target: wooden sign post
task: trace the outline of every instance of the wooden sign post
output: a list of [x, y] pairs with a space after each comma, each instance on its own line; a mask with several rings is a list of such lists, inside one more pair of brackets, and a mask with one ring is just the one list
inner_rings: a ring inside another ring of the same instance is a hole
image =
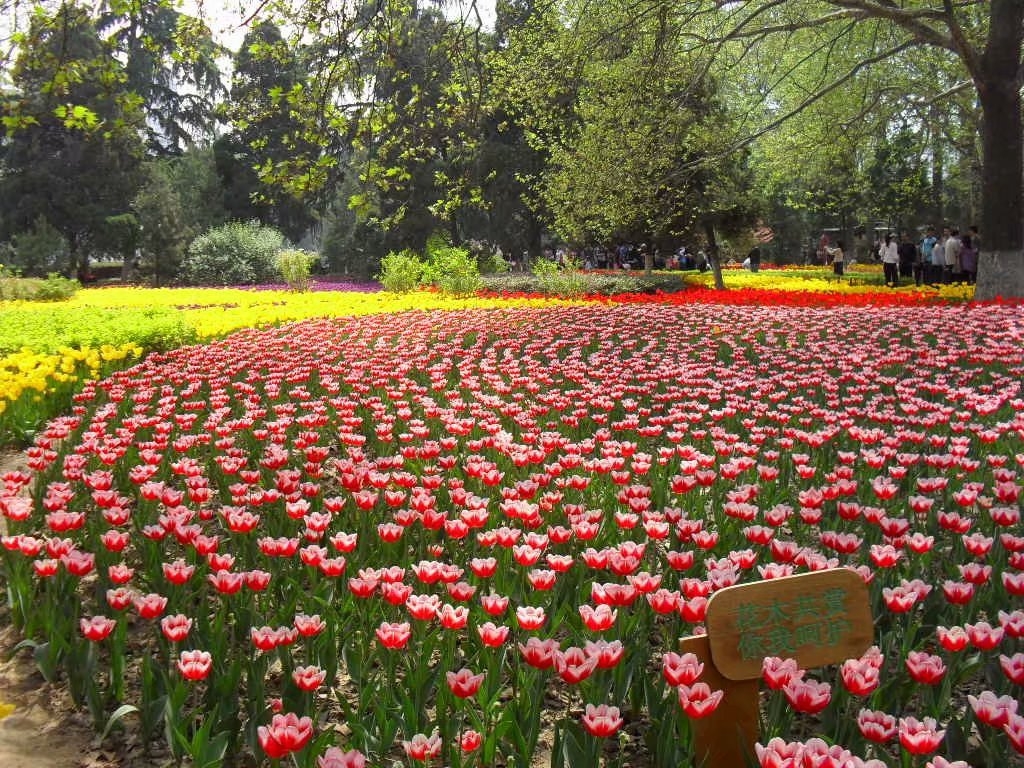
[[866, 584], [854, 570], [838, 568], [725, 588], [714, 594], [708, 602], [706, 620], [707, 635], [681, 639], [681, 651], [695, 653], [705, 665], [702, 680], [726, 693], [719, 707], [708, 717], [693, 720], [697, 764], [715, 768], [747, 768], [759, 736], [758, 718], [760, 682], [763, 660], [768, 657], [792, 658], [803, 668], [817, 667], [859, 657], [871, 646], [874, 634]]

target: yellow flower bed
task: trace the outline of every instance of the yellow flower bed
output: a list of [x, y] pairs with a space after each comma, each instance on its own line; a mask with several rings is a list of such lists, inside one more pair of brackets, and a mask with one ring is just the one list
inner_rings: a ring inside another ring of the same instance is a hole
[[[852, 294], [862, 294], [894, 291], [940, 297], [947, 300], [970, 300], [974, 294], [974, 286], [961, 283], [940, 286], [936, 288], [929, 286], [916, 286], [911, 283], [891, 289], [879, 284], [866, 282], [874, 277], [881, 278], [881, 271], [872, 266], [858, 265], [856, 269], [841, 277], [837, 277], [828, 270], [799, 267], [783, 269], [767, 269], [755, 273], [745, 270], [726, 270], [723, 275], [728, 288], [771, 290], [790, 292], [822, 292]], [[684, 279], [688, 284], [708, 286], [713, 285], [713, 276], [708, 272], [701, 274], [686, 274]]]
[[78, 349], [63, 348], [54, 354], [40, 353], [25, 349], [0, 357], [0, 415], [4, 414], [10, 404], [25, 398], [36, 403], [44, 396], [86, 377], [98, 377], [111, 364], [140, 356], [143, 350], [134, 343], [117, 347], [105, 345], [98, 349], [94, 348]]
[[[352, 316], [413, 310], [450, 310], [483, 308], [548, 306], [587, 302], [550, 299], [452, 297], [429, 291], [419, 291], [407, 294], [331, 291], [301, 293], [273, 290], [250, 290], [234, 288], [163, 288], [153, 289], [122, 287], [80, 290], [65, 306], [71, 309], [79, 307], [126, 308], [180, 308], [186, 321], [204, 338], [217, 337], [241, 328], [258, 327], [319, 317]], [[21, 307], [32, 306], [22, 302]]]

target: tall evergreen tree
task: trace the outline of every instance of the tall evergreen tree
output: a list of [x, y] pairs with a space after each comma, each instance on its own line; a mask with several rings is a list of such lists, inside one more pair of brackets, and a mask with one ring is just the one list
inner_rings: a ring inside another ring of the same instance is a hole
[[28, 230], [43, 218], [64, 235], [73, 261], [81, 273], [87, 270], [89, 253], [111, 248], [123, 241], [124, 217], [141, 182], [140, 165], [145, 151], [139, 134], [144, 120], [139, 99], [128, 90], [125, 70], [99, 36], [89, 12], [80, 6], [65, 2], [51, 16], [41, 12], [34, 15], [29, 30], [20, 41], [19, 53], [11, 75], [15, 91], [3, 102], [3, 121], [7, 131], [2, 143], [2, 174], [0, 178], [0, 207], [4, 209], [3, 224], [5, 237]]
[[141, 97], [147, 118], [146, 127], [147, 144], [151, 155], [178, 154], [187, 147], [212, 137], [214, 104], [225, 92], [216, 58], [226, 52], [215, 43], [209, 27], [199, 19], [183, 12], [170, 0], [115, 0], [107, 2], [99, 17], [98, 26], [124, 63], [128, 89]]

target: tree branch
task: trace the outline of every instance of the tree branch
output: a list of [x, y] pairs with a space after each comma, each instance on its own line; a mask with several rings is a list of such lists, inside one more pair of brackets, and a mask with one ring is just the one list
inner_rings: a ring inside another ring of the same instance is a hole
[[956, 16], [952, 0], [943, 0], [946, 22], [957, 52], [961, 57], [969, 73], [975, 78], [980, 74], [981, 68], [979, 53], [967, 38]]
[[926, 24], [925, 20], [947, 21], [944, 12], [932, 8], [916, 9], [908, 9], [899, 7], [890, 2], [879, 0], [828, 0], [833, 6], [860, 11], [869, 16], [888, 20], [910, 33], [921, 42], [956, 52], [958, 51], [952, 38], [942, 34], [935, 28]]
[[758, 139], [799, 114], [812, 105], [851, 80], [862, 70], [920, 44], [917, 40], [908, 40], [898, 45], [859, 62], [843, 75], [825, 87], [820, 89], [806, 98], [797, 106], [766, 124], [756, 131], [726, 147], [724, 151], [713, 157], [706, 157], [683, 166], [681, 170], [692, 170], [711, 161], [731, 154], [751, 144]]

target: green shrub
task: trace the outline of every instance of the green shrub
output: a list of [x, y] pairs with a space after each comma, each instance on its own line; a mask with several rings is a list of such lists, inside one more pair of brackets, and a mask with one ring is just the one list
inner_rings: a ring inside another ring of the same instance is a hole
[[511, 268], [511, 264], [497, 251], [488, 251], [478, 256], [479, 272], [484, 275], [497, 274], [505, 274], [510, 272]]
[[233, 222], [210, 230], [193, 241], [182, 264], [181, 277], [185, 283], [195, 285], [240, 285], [270, 282], [277, 278], [276, 255], [284, 246], [284, 238], [278, 230], [252, 222]]
[[426, 265], [411, 249], [402, 251], [389, 253], [381, 260], [381, 271], [377, 278], [385, 290], [394, 293], [406, 293], [414, 290], [423, 284]]
[[41, 281], [32, 299], [36, 301], [62, 301], [70, 299], [81, 287], [78, 281], [66, 278], [57, 273], [49, 273], [45, 280]]
[[554, 296], [571, 297], [582, 296], [588, 292], [588, 284], [587, 275], [579, 270], [579, 264], [568, 264], [564, 266], [560, 266], [554, 262], [542, 259], [533, 264], [532, 270], [537, 279], [543, 293]]
[[72, 297], [81, 286], [77, 281], [68, 279], [56, 273], [52, 273], [45, 279], [19, 277], [15, 270], [4, 270], [0, 265], [0, 300], [11, 300], [44, 301], [53, 302], [66, 300]]
[[430, 282], [443, 293], [456, 296], [472, 295], [484, 287], [477, 262], [467, 249], [449, 246], [434, 248], [430, 254], [426, 276]]
[[288, 249], [279, 252], [276, 257], [277, 268], [281, 276], [293, 291], [308, 291], [311, 282], [310, 277], [312, 267], [318, 258], [316, 254], [298, 249]]
[[41, 276], [52, 271], [67, 271], [73, 268], [66, 238], [43, 216], [39, 216], [30, 229], [14, 236], [13, 241], [12, 265], [25, 274]]

